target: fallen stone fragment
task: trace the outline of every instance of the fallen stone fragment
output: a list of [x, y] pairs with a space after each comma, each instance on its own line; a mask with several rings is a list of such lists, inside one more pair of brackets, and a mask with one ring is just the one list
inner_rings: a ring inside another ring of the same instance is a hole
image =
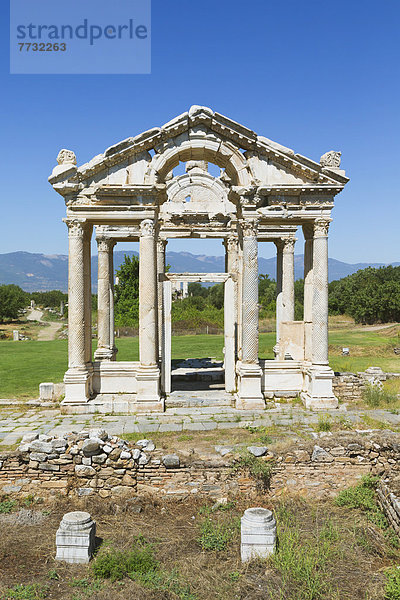
[[162, 457], [162, 461], [165, 467], [168, 468], [178, 468], [180, 465], [180, 460], [178, 455], [174, 454], [169, 454], [171, 455], [166, 455]]
[[318, 462], [333, 462], [333, 457], [327, 452], [324, 449], [317, 445], [315, 445], [313, 451], [311, 458], [311, 461]]
[[257, 457], [259, 457], [263, 456], [268, 452], [268, 448], [264, 446], [259, 447], [257, 446], [251, 446], [246, 449], [252, 454]]

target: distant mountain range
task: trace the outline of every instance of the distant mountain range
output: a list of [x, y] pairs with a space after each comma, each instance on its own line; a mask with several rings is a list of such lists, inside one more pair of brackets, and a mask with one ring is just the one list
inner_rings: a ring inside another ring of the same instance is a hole
[[[68, 257], [64, 255], [50, 255], [38, 254], [20, 251], [12, 253], [0, 254], [0, 284], [16, 284], [27, 291], [43, 291], [55, 289], [67, 291], [68, 263]], [[196, 272], [200, 273], [224, 271], [224, 256], [217, 256], [195, 255], [188, 252], [167, 252], [167, 262], [171, 267], [171, 272]], [[329, 258], [329, 281], [339, 279], [369, 266], [376, 267], [384, 266], [384, 263], [362, 263], [350, 264]], [[263, 274], [267, 274], [273, 279], [276, 275], [276, 258], [267, 259], [259, 257], [259, 271]], [[121, 265], [126, 254], [132, 256], [138, 252], [130, 251], [114, 251], [114, 258], [115, 270]], [[303, 255], [295, 255], [295, 279], [303, 278]], [[97, 291], [97, 254], [92, 259], [92, 277], [93, 291]], [[398, 261], [392, 266], [400, 266]]]

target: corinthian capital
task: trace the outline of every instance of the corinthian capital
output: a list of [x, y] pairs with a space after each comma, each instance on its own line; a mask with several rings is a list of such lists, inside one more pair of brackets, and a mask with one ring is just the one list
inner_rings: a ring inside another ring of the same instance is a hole
[[237, 236], [231, 235], [226, 239], [226, 248], [228, 252], [229, 253], [233, 253], [237, 252], [238, 246], [238, 240]]
[[296, 238], [292, 237], [294, 238], [283, 238], [282, 243], [283, 241], [283, 251], [285, 252], [289, 252], [293, 253], [294, 251], [295, 244], [296, 240]]
[[71, 237], [82, 237], [85, 233], [87, 226], [86, 220], [74, 218], [66, 218], [62, 220], [67, 224], [69, 235]]
[[154, 237], [154, 223], [153, 221], [149, 219], [145, 219], [140, 223], [140, 227], [141, 237]]
[[160, 239], [158, 240], [157, 241], [157, 250], [160, 254], [161, 253], [165, 252], [166, 247], [168, 242], [168, 240]]
[[256, 237], [258, 232], [258, 227], [259, 219], [252, 218], [247, 220], [242, 223], [242, 228], [244, 237]]
[[116, 243], [113, 239], [108, 238], [104, 237], [98, 237], [97, 240], [98, 251], [101, 252], [109, 252], [112, 250]]
[[326, 218], [319, 218], [315, 220], [314, 225], [314, 237], [324, 237], [328, 235], [329, 226], [332, 219]]

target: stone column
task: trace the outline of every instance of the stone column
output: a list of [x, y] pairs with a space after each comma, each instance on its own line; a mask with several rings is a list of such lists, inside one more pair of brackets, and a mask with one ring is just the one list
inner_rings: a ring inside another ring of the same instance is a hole
[[114, 259], [113, 261], [114, 248], [117, 243], [113, 241], [110, 245], [109, 260], [109, 277], [110, 275], [109, 284], [110, 306], [110, 348], [112, 352], [112, 356], [111, 360], [115, 360], [118, 350], [115, 344], [115, 325], [114, 302]]
[[294, 254], [295, 238], [288, 238], [283, 240], [282, 271], [282, 321], [294, 321]]
[[83, 241], [84, 263], [85, 293], [85, 359], [87, 366], [91, 369], [93, 368], [92, 359], [92, 304], [91, 281], [91, 241], [93, 226], [88, 225], [85, 229]]
[[95, 357], [96, 360], [111, 360], [115, 359], [114, 344], [113, 301], [113, 259], [112, 255], [115, 242], [107, 238], [102, 237], [97, 239], [98, 251], [98, 342]]
[[236, 408], [264, 408], [265, 405], [261, 391], [261, 371], [258, 359], [258, 334], [259, 330], [258, 315], [258, 253], [257, 230], [258, 223], [256, 219], [248, 219], [243, 224], [243, 273], [242, 296], [242, 360], [240, 370], [240, 388]]
[[163, 322], [164, 318], [163, 301], [163, 277], [165, 273], [166, 261], [166, 252], [167, 240], [159, 239], [157, 242], [157, 282], [158, 304], [158, 330], [159, 352], [159, 357], [161, 361], [163, 358], [162, 341], [163, 333]]
[[92, 227], [83, 219], [69, 218], [64, 220], [68, 226], [69, 238], [68, 303], [68, 369], [64, 376], [65, 388], [65, 398], [62, 405], [85, 403], [89, 400], [91, 391], [91, 373], [88, 367], [89, 359], [87, 348], [89, 322], [88, 321], [88, 272], [88, 247], [90, 248], [90, 238], [89, 231]]
[[226, 249], [226, 270], [230, 277], [225, 283], [224, 292], [224, 327], [225, 349], [225, 390], [229, 393], [236, 391], [236, 363], [237, 341], [237, 282], [238, 260], [238, 241], [236, 236], [230, 236], [226, 241], [225, 247]]
[[157, 299], [157, 265], [155, 232], [154, 221], [145, 218], [141, 223], [139, 266], [139, 344], [140, 366], [137, 372], [137, 409], [147, 411], [158, 411], [163, 410], [163, 404], [160, 398], [160, 372], [157, 362], [158, 348], [157, 315], [158, 308]]
[[312, 281], [313, 290], [312, 305], [312, 365], [305, 369], [304, 391], [302, 396], [307, 408], [316, 409], [338, 408], [338, 400], [334, 395], [332, 385], [334, 374], [328, 363], [328, 233], [330, 218], [322, 217], [315, 220], [314, 227]]
[[305, 337], [304, 344], [305, 342], [305, 360], [312, 362], [312, 332], [313, 310], [313, 227], [305, 225], [303, 228], [303, 232], [305, 240], [304, 247], [304, 313], [303, 313]]
[[280, 326], [282, 319], [282, 307], [283, 303], [282, 296], [283, 253], [283, 240], [276, 240], [275, 243], [277, 249], [276, 270], [276, 344], [274, 348], [275, 359], [278, 357], [279, 350], [280, 330]]
[[312, 355], [312, 360], [313, 364], [322, 365], [328, 365], [328, 259], [328, 232], [330, 220], [326, 219], [316, 219], [314, 227], [313, 254], [313, 293], [312, 312], [313, 316]]

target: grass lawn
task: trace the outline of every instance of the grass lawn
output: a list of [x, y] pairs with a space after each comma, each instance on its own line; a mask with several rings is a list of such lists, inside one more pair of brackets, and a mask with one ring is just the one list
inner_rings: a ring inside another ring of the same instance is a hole
[[[60, 382], [67, 367], [67, 343], [64, 339], [54, 341], [29, 341], [16, 343], [11, 341], [0, 341], [0, 398], [34, 398], [38, 396], [39, 383], [46, 381]], [[399, 345], [398, 338], [385, 336], [381, 331], [365, 331], [346, 329], [330, 332], [330, 362], [333, 370], [355, 372], [364, 370], [370, 366], [380, 366], [387, 371], [400, 372], [400, 357], [393, 354], [393, 346]], [[172, 359], [211, 357], [222, 359], [223, 335], [191, 335], [189, 336], [173, 336], [172, 341]], [[120, 338], [115, 341], [119, 351], [116, 359], [122, 361], [136, 361], [139, 357], [138, 342], [137, 338]], [[260, 358], [273, 359], [272, 349], [275, 342], [275, 333], [260, 333]], [[342, 357], [340, 353], [343, 346], [350, 346], [351, 357]]]

